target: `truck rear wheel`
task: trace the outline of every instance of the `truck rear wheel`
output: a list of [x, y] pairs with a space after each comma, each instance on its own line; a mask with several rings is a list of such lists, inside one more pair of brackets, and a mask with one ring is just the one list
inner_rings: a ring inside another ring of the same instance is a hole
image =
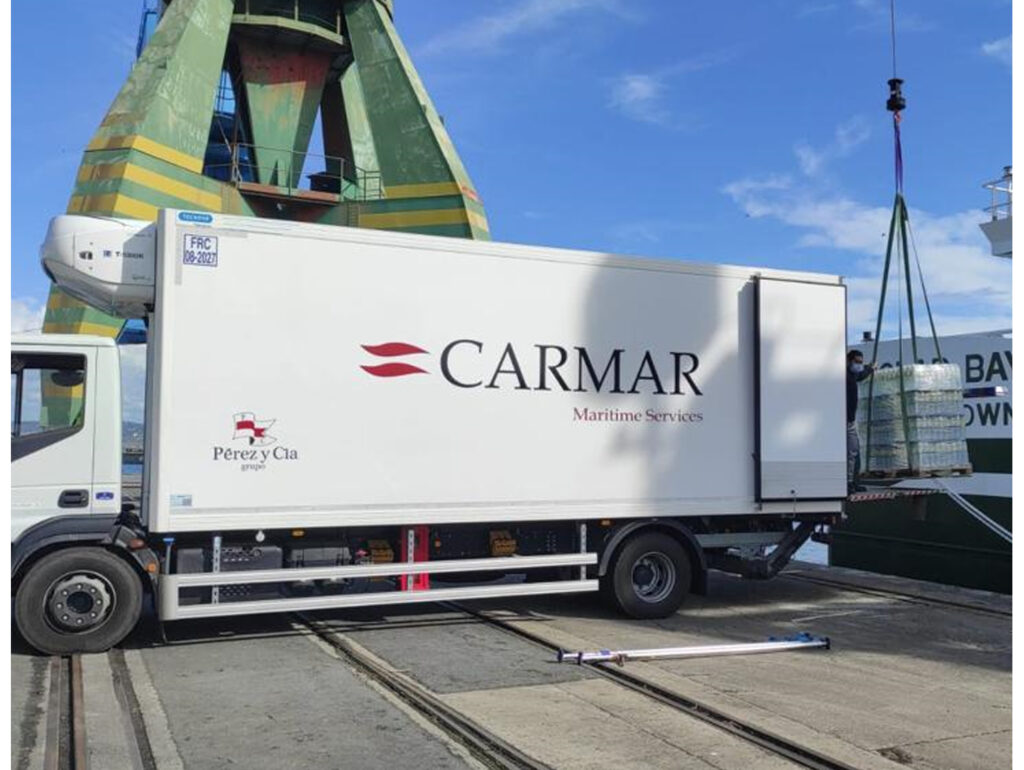
[[142, 585], [137, 574], [124, 560], [98, 547], [79, 547], [60, 551], [44, 557], [30, 568], [18, 588], [15, 599], [15, 618], [18, 629], [29, 644], [41, 652], [51, 654], [91, 653], [105, 651], [120, 641], [134, 628], [141, 614], [142, 600]]
[[682, 545], [669, 535], [659, 532], [645, 532], [630, 538], [619, 548], [601, 581], [602, 594], [618, 609], [630, 617], [642, 619], [667, 617], [677, 611], [690, 590], [692, 578], [690, 559]]

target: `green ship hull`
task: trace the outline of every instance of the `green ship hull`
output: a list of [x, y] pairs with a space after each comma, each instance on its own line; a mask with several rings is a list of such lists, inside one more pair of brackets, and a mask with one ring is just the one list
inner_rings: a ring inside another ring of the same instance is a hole
[[[1012, 593], [1012, 555], [1010, 545], [968, 517], [966, 513], [943, 495], [936, 495], [916, 503], [898, 501], [854, 504], [848, 508], [849, 522], [834, 531], [830, 555], [830, 564], [887, 574], [1003, 593]], [[1001, 525], [1010, 529], [1012, 501], [1006, 498], [971, 495], [968, 500]]]
[[[846, 521], [833, 529], [828, 561], [833, 565], [1003, 593], [1012, 593], [1012, 546], [963, 510], [948, 495], [936, 494], [922, 497], [848, 504]], [[941, 338], [943, 357], [961, 366], [965, 389], [965, 420], [973, 475], [965, 478], [952, 477], [937, 479], [958, 492], [991, 519], [1012, 532], [1011, 466], [1012, 462], [1012, 406], [1010, 398], [1012, 356], [1008, 331]], [[900, 482], [900, 486], [933, 486], [936, 480], [909, 480]], [[879, 361], [886, 361], [885, 352], [893, 353], [895, 343], [881, 343]], [[920, 350], [926, 350], [931, 341], [919, 341]]]

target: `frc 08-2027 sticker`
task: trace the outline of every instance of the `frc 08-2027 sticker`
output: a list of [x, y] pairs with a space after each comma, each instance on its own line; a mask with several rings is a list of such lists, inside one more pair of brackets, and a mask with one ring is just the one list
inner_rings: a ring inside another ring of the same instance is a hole
[[193, 234], [184, 234], [184, 245], [182, 261], [184, 265], [214, 267], [218, 266], [218, 238], [214, 236]]

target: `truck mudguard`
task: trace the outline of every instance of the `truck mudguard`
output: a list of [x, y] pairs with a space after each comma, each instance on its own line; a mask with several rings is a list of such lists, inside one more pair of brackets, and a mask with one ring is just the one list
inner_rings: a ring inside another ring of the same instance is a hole
[[127, 547], [127, 541], [139, 535], [129, 527], [119, 524], [120, 515], [105, 515], [89, 514], [54, 517], [38, 523], [25, 531], [12, 546], [11, 570], [13, 578], [18, 575], [24, 565], [28, 563], [34, 554], [57, 544], [79, 544], [96, 543], [116, 546], [129, 555], [142, 573], [150, 576], [151, 580], [155, 580], [155, 576], [146, 566], [157, 561], [156, 555], [148, 548], [133, 550]]
[[688, 552], [695, 560], [696, 573], [693, 577], [692, 592], [701, 595], [707, 594], [707, 565], [704, 551], [688, 528], [678, 522], [671, 520], [636, 520], [621, 524], [608, 535], [602, 546], [602, 551], [598, 566], [598, 575], [603, 577], [607, 572], [613, 553], [629, 536], [642, 529], [665, 530], [685, 542]]

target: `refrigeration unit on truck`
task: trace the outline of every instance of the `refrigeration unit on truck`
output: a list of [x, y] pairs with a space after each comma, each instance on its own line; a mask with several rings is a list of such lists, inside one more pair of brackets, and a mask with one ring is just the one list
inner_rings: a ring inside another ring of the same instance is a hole
[[777, 573], [816, 526], [839, 517], [846, 494], [844, 399], [845, 288], [837, 276], [669, 261], [167, 210], [154, 222], [62, 215], [52, 221], [41, 253], [44, 270], [61, 289], [110, 314], [146, 320], [148, 339], [142, 494], [136, 506], [122, 498], [119, 357], [113, 341], [90, 336], [24, 335], [12, 339], [12, 567], [16, 623], [30, 645], [50, 653], [105, 650], [132, 630], [144, 600], [153, 596], [160, 620], [597, 590], [629, 617], [662, 617], [676, 610], [688, 592], [703, 592], [709, 567], [760, 579]]

